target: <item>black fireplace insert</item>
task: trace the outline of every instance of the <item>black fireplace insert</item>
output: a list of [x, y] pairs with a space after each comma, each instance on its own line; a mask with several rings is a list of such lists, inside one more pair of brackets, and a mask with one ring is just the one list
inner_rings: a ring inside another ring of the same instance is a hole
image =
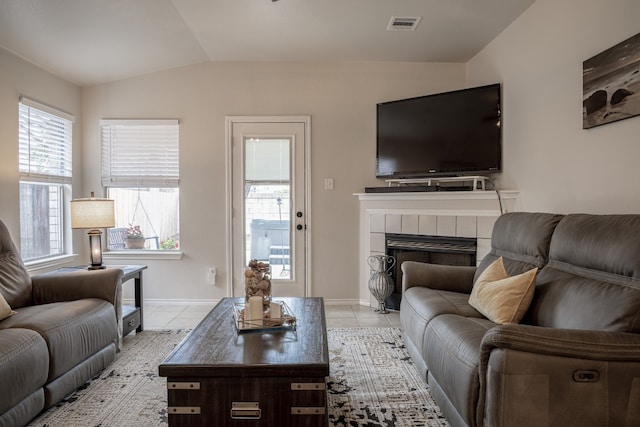
[[402, 275], [401, 266], [404, 261], [415, 261], [435, 264], [463, 266], [476, 266], [477, 238], [433, 236], [401, 234], [385, 234], [386, 254], [394, 257], [397, 260], [390, 273], [394, 283], [394, 291], [385, 301], [385, 308], [399, 310], [402, 297]]

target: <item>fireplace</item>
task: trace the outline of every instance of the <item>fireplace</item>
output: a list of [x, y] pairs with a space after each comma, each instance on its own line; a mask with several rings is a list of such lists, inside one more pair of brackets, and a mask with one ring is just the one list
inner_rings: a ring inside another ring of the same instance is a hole
[[386, 308], [399, 310], [402, 296], [402, 275], [401, 266], [404, 261], [416, 261], [434, 264], [464, 266], [476, 266], [477, 242], [476, 238], [434, 236], [426, 235], [394, 234], [386, 233], [385, 239], [386, 254], [394, 257], [397, 261], [390, 272], [395, 284], [394, 292], [385, 301]]
[[[378, 302], [370, 292], [368, 284], [371, 274], [371, 268], [367, 261], [369, 256], [387, 254], [386, 234], [408, 234], [414, 241], [416, 236], [431, 236], [448, 238], [468, 238], [471, 244], [476, 243], [475, 264], [476, 266], [491, 250], [491, 237], [494, 223], [502, 213], [516, 210], [518, 191], [500, 190], [498, 194], [494, 191], [463, 191], [415, 193], [411, 192], [385, 193], [358, 193], [360, 223], [359, 246], [358, 296], [361, 304], [377, 308]], [[396, 271], [394, 278], [401, 288], [401, 281]], [[433, 251], [432, 258], [441, 255], [437, 252]], [[469, 258], [468, 264], [473, 264], [473, 258]], [[440, 262], [435, 259], [427, 262]], [[398, 265], [402, 263], [403, 254]], [[426, 260], [420, 257], [419, 261]], [[456, 262], [449, 260], [445, 262]]]

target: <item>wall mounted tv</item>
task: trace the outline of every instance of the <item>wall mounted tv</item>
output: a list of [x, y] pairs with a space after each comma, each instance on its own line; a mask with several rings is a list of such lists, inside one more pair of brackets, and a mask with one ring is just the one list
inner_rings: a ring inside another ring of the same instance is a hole
[[416, 178], [473, 175], [499, 172], [501, 168], [501, 91], [500, 84], [479, 87], [377, 104], [377, 141], [376, 174], [377, 178]]

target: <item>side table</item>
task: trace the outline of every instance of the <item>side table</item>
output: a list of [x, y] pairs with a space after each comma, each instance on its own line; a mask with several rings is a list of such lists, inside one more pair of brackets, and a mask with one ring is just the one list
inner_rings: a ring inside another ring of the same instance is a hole
[[144, 327], [143, 310], [143, 270], [148, 267], [145, 265], [125, 265], [121, 266], [107, 266], [107, 268], [119, 268], [123, 271], [122, 284], [132, 279], [134, 280], [134, 306], [122, 304], [123, 331], [122, 335], [123, 337], [131, 333], [134, 329], [138, 332], [142, 332]]
[[[123, 285], [130, 280], [134, 279], [134, 305], [122, 305], [122, 337], [126, 336], [134, 330], [137, 332], [142, 332], [144, 327], [143, 310], [143, 271], [148, 267], [145, 265], [106, 265], [106, 269], [119, 269], [123, 272], [122, 281]], [[68, 272], [82, 270], [86, 270], [87, 266], [76, 266], [74, 267], [64, 267], [52, 272]]]

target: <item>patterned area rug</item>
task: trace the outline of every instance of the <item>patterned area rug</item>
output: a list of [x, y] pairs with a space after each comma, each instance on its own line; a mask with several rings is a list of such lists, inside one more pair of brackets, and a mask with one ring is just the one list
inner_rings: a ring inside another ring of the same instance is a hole
[[[405, 350], [399, 330], [394, 328], [347, 328], [341, 329], [329, 329], [330, 373], [328, 385], [329, 425], [338, 427], [379, 426], [435, 427], [448, 426]], [[167, 427], [166, 379], [158, 376], [158, 365], [188, 332], [183, 330], [164, 331], [149, 331], [126, 337], [123, 351], [119, 353], [113, 364], [62, 402], [33, 421], [29, 426], [49, 427], [68, 426], [80, 427], [119, 426]]]
[[399, 328], [350, 328], [348, 329], [329, 329], [330, 374], [328, 386], [329, 425], [334, 426], [393, 426], [432, 427], [449, 425], [442, 415], [406, 351]]

